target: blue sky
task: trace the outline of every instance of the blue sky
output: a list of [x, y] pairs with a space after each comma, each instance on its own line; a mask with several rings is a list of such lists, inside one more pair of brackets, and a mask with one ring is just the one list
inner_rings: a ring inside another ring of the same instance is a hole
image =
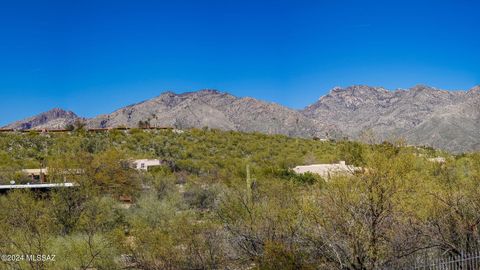
[[315, 101], [335, 86], [365, 84], [393, 89], [410, 87], [416, 84], [426, 84], [445, 89], [468, 89], [480, 83], [480, 21], [478, 17], [479, 1], [421, 1], [299, 1], [248, 1], [204, 1], [198, 0], [158, 1], [90, 1], [18, 1], [0, 2], [0, 125], [58, 107], [72, 110], [78, 114], [87, 117], [110, 112], [120, 107], [156, 96], [167, 90], [182, 92], [210, 88], [226, 91], [238, 96], [249, 96], [282, 104], [294, 108], [301, 108]]

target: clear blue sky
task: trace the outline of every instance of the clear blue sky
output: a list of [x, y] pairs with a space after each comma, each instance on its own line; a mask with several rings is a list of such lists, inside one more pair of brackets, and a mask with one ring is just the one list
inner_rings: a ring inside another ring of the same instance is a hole
[[82, 116], [89, 117], [102, 113], [108, 113], [120, 107], [159, 95], [166, 90], [182, 92], [208, 88], [214, 88], [240, 96], [249, 96], [282, 104], [294, 108], [301, 108], [316, 100], [335, 86], [362, 84], [386, 87], [390, 89], [405, 88], [421, 83], [445, 89], [468, 89], [480, 83], [480, 3], [476, 1], [421, 1], [343, 1], [337, 0], [319, 1], [248, 1], [203, 1], [199, 0], [157, 1], [100, 1], [28, 1], [16, 0], [0, 2], [0, 125], [56, 107], [72, 110]]

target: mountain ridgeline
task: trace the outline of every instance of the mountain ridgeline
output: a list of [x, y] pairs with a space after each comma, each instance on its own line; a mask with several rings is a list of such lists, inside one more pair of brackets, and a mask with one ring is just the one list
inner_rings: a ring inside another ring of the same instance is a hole
[[480, 150], [480, 85], [466, 91], [447, 91], [421, 85], [406, 90], [402, 89], [390, 91], [380, 87], [358, 86], [344, 88], [336, 87], [316, 102], [302, 110], [295, 110], [273, 103], [266, 102], [248, 97], [239, 98], [232, 95], [214, 90], [205, 90], [180, 94], [166, 92], [155, 98], [125, 107], [106, 115], [102, 115], [89, 119], [80, 118], [72, 112], [56, 109], [9, 125], [4, 128], [23, 129], [62, 128], [79, 120], [84, 121], [89, 128], [105, 128], [122, 126], [138, 127], [139, 123], [145, 123], [151, 126], [167, 126], [182, 129], [207, 127], [217, 129], [305, 137], [361, 139], [364, 133], [372, 133], [379, 140], [391, 140], [404, 139], [411, 145], [425, 145], [454, 152], [463, 152]]
[[68, 111], [58, 108], [54, 108], [54, 109], [44, 112], [32, 117], [27, 118], [23, 120], [17, 121], [8, 125], [3, 128], [19, 130], [40, 129], [62, 129], [69, 125], [75, 124], [75, 121], [82, 120], [81, 118], [77, 116], [74, 112]]

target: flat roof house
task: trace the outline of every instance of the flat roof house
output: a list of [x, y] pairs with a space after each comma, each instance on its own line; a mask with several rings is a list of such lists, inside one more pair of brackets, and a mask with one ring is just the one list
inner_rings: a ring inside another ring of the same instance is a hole
[[142, 170], [147, 171], [149, 167], [155, 166], [159, 166], [162, 164], [161, 160], [157, 159], [138, 159], [132, 161], [133, 167], [134, 168], [138, 170]]
[[37, 169], [22, 169], [22, 172], [29, 176], [30, 177], [32, 182], [46, 183], [46, 177], [48, 174], [48, 168], [39, 168]]
[[340, 161], [339, 163], [333, 164], [316, 164], [300, 166], [296, 166], [293, 170], [297, 173], [301, 174], [304, 173], [312, 173], [320, 175], [323, 179], [329, 179], [336, 175], [354, 175], [352, 174], [363, 169], [361, 168], [350, 165], [346, 165], [345, 161]]
[[67, 180], [67, 176], [77, 175], [81, 175], [85, 172], [81, 169], [62, 169], [60, 170], [50, 169], [47, 167], [43, 168], [23, 169], [21, 171], [29, 177], [31, 178], [32, 183], [43, 183], [48, 182], [48, 175], [51, 174], [59, 174], [63, 176], [63, 179], [65, 183]]

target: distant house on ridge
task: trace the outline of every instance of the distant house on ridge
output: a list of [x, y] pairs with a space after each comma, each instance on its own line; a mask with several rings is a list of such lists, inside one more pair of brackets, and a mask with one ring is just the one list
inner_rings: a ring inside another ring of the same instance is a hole
[[137, 170], [142, 170], [147, 171], [149, 167], [158, 166], [159, 166], [162, 164], [161, 160], [157, 159], [138, 159], [132, 161], [133, 167], [133, 168]]
[[296, 166], [293, 170], [297, 173], [301, 174], [306, 173], [312, 173], [320, 175], [323, 178], [327, 180], [336, 175], [353, 175], [355, 172], [363, 170], [361, 167], [356, 167], [352, 165], [346, 165], [345, 161], [340, 161], [339, 163], [333, 164], [316, 164], [300, 166]]

